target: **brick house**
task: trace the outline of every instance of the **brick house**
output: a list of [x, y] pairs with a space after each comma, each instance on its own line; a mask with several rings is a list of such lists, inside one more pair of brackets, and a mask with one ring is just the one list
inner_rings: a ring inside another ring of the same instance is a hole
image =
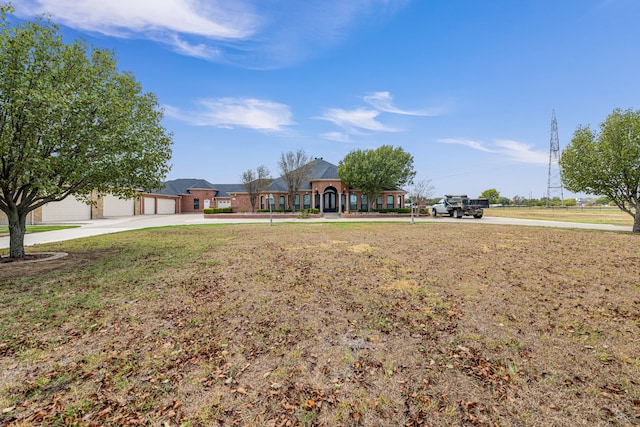
[[[269, 196], [272, 196], [272, 210], [290, 210], [293, 203], [296, 210], [316, 208], [322, 213], [367, 210], [367, 196], [355, 189], [350, 188], [339, 179], [336, 166], [318, 157], [314, 163], [314, 167], [309, 179], [292, 198], [290, 203], [286, 183], [282, 177], [275, 179], [266, 190], [258, 195], [256, 209], [269, 209]], [[176, 213], [188, 213], [201, 212], [206, 208], [212, 207], [231, 208], [234, 213], [251, 212], [249, 194], [242, 184], [214, 184], [202, 179], [176, 179], [164, 183], [164, 188], [153, 192], [162, 197], [174, 197], [178, 199]], [[405, 190], [400, 189], [388, 189], [378, 195], [374, 207], [378, 209], [404, 207]]]

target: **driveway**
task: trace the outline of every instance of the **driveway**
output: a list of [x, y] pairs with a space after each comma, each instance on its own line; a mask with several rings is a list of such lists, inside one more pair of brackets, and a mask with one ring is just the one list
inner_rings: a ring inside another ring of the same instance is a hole
[[[143, 215], [113, 218], [107, 218], [80, 222], [58, 223], [80, 225], [79, 228], [34, 233], [25, 235], [25, 246], [68, 240], [85, 237], [119, 232], [128, 230], [166, 226], [200, 224], [266, 223], [270, 221], [268, 217], [264, 219], [221, 218], [211, 219], [205, 219], [202, 214], [178, 214], [176, 215]], [[585, 229], [612, 231], [631, 231], [631, 226], [618, 226], [602, 224], [592, 224], [494, 217], [486, 216], [481, 219], [468, 218], [456, 219], [445, 217], [424, 217], [414, 218], [415, 223], [438, 222], [467, 223], [532, 226]], [[410, 223], [410, 218], [355, 218], [345, 218], [334, 217], [330, 218], [304, 219], [273, 219], [273, 223], [284, 222], [355, 222], [370, 221], [403, 222]], [[0, 249], [9, 248], [9, 236], [0, 237]]]

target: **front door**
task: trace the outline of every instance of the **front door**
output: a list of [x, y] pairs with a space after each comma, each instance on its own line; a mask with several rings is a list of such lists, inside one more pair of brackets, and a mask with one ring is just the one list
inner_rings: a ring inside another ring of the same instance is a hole
[[336, 192], [328, 188], [323, 195], [323, 211], [326, 212], [337, 212], [336, 199]]

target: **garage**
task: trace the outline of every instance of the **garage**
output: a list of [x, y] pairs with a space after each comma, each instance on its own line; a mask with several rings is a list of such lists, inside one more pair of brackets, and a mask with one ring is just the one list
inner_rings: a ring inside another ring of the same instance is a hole
[[76, 221], [91, 220], [91, 206], [84, 203], [71, 196], [69, 196], [61, 201], [48, 203], [42, 207], [42, 223], [68, 221]]
[[175, 199], [168, 199], [158, 198], [157, 201], [158, 214], [175, 214], [176, 212], [176, 203]]
[[154, 215], [156, 212], [155, 208], [156, 204], [156, 199], [153, 197], [144, 197], [143, 199], [144, 213], [146, 215]]
[[218, 200], [217, 203], [217, 207], [220, 208], [227, 208], [231, 207], [231, 201], [229, 200]]
[[103, 216], [108, 217], [113, 217], [130, 216], [134, 215], [134, 199], [122, 199], [118, 197], [111, 194], [104, 195], [103, 206]]

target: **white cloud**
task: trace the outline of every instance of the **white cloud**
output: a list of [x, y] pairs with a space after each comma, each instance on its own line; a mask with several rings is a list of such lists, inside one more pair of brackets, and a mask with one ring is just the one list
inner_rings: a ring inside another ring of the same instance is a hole
[[404, 110], [399, 108], [394, 105], [392, 95], [387, 91], [378, 91], [364, 97], [364, 101], [379, 111], [404, 115], [425, 116], [435, 116], [441, 113], [441, 109], [433, 109], [421, 111], [415, 110]]
[[153, 40], [170, 46], [179, 53], [215, 61], [230, 63], [249, 68], [276, 68], [293, 64], [320, 53], [342, 42], [353, 28], [371, 21], [372, 16], [380, 23], [380, 17], [393, 15], [408, 0], [308, 0], [302, 1], [280, 0], [173, 0], [20, 0], [15, 6], [17, 15], [24, 18], [32, 18], [43, 13], [50, 14], [54, 22], [85, 32], [95, 32], [111, 36]]
[[246, 1], [234, 0], [233, 7], [216, 1], [194, 0], [112, 0], [106, 1], [84, 0], [25, 0], [16, 6], [16, 12], [21, 15], [33, 15], [45, 12], [51, 15], [53, 20], [73, 28], [111, 35], [144, 37], [150, 33], [188, 34], [220, 39], [239, 39], [249, 37], [254, 33], [258, 19], [251, 7]]
[[456, 144], [466, 146], [475, 150], [487, 152], [494, 152], [494, 151], [483, 146], [481, 142], [463, 138], [445, 138], [437, 140], [438, 142], [448, 144]]
[[350, 142], [350, 137], [348, 133], [342, 132], [328, 132], [321, 135], [322, 138], [338, 142], [342, 142], [345, 143]]
[[541, 151], [536, 151], [532, 149], [533, 145], [510, 140], [496, 140], [495, 145], [499, 147], [498, 152], [505, 155], [512, 160], [523, 163], [538, 164], [548, 164], [549, 160], [549, 154]]
[[438, 140], [438, 142], [448, 144], [456, 144], [465, 146], [474, 150], [501, 155], [512, 161], [531, 164], [548, 164], [548, 153], [533, 150], [533, 145], [511, 140], [495, 140], [490, 149], [481, 142], [463, 138], [444, 138]]
[[355, 135], [368, 134], [372, 132], [398, 132], [402, 130], [384, 124], [379, 120], [379, 116], [383, 113], [397, 114], [402, 115], [425, 116], [435, 115], [439, 114], [436, 110], [426, 111], [418, 111], [404, 110], [397, 107], [393, 102], [393, 98], [388, 91], [380, 91], [369, 94], [363, 97], [364, 102], [374, 108], [360, 107], [348, 110], [339, 108], [335, 108], [327, 109], [319, 119], [331, 122], [345, 131], [345, 135], [341, 134], [339, 138], [336, 132], [326, 133], [322, 135], [323, 138], [337, 141], [347, 141], [350, 135]]
[[171, 106], [164, 106], [165, 115], [198, 126], [212, 126], [222, 128], [247, 128], [267, 132], [281, 132], [286, 131], [288, 126], [295, 124], [292, 120], [292, 114], [288, 105], [270, 101], [251, 98], [216, 98], [212, 99], [202, 99], [197, 102], [203, 109], [192, 112], [183, 112]]
[[329, 121], [351, 133], [358, 133], [362, 131], [391, 132], [397, 131], [397, 129], [388, 127], [376, 120], [380, 113], [379, 111], [361, 108], [358, 108], [354, 110], [332, 109], [327, 110], [320, 119]]

